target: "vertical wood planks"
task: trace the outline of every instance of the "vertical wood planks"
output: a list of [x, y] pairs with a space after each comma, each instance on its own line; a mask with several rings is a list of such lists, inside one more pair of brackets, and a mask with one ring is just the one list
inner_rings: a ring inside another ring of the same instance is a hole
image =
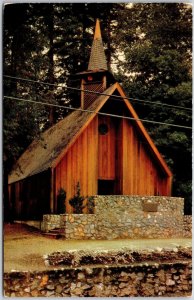
[[76, 191], [76, 186], [78, 182], [80, 183], [81, 193], [82, 196], [88, 196], [97, 194], [97, 161], [98, 157], [97, 152], [97, 146], [98, 140], [97, 133], [97, 129], [98, 121], [96, 116], [93, 120], [75, 142], [60, 162], [56, 167], [56, 183], [57, 188], [62, 187], [67, 193], [66, 197], [67, 201], [67, 212], [73, 211], [68, 201], [68, 200], [73, 197]]
[[110, 117], [99, 116], [99, 124], [106, 124], [108, 127], [108, 131], [107, 133], [103, 135], [99, 133], [98, 136], [98, 178], [107, 180], [110, 179], [115, 179], [115, 156], [116, 140], [116, 136], [114, 122]]
[[123, 120], [123, 132], [122, 136], [123, 140], [123, 149], [122, 153], [123, 167], [123, 194], [130, 195], [171, 195], [170, 191], [171, 181], [168, 177], [164, 177], [164, 174], [155, 162], [151, 154], [148, 150], [146, 143], [140, 136], [130, 121]]
[[[130, 195], [170, 195], [171, 182], [171, 178], [165, 177], [163, 173], [148, 148], [146, 142], [135, 127], [133, 122], [124, 119], [116, 123], [114, 119], [108, 116], [96, 116], [74, 143], [60, 162], [56, 168], [56, 187], [55, 194], [61, 186], [66, 191], [68, 200], [74, 196], [76, 184], [80, 181], [81, 195], [88, 196], [97, 194], [98, 188], [98, 179], [111, 180], [115, 180], [115, 192], [119, 194]], [[98, 132], [98, 124], [106, 123], [109, 129], [107, 134], [101, 136]], [[71, 207], [67, 203], [67, 212], [71, 212]]]

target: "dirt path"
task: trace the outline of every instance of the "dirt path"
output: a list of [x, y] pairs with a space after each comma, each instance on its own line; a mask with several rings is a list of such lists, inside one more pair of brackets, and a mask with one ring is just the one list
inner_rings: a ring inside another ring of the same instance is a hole
[[37, 230], [25, 225], [19, 224], [6, 224], [4, 227], [4, 272], [8, 272], [12, 270], [23, 271], [35, 271], [40, 270], [51, 269], [54, 267], [45, 265], [43, 256], [56, 251], [75, 250], [95, 250], [93, 251], [102, 250], [120, 249], [123, 247], [130, 249], [157, 249], [162, 248], [171, 249], [180, 246], [192, 246], [192, 242], [191, 239], [163, 239], [125, 240], [115, 240], [109, 241], [105, 240], [75, 241], [70, 241], [62, 239], [58, 240], [52, 239], [44, 236]]

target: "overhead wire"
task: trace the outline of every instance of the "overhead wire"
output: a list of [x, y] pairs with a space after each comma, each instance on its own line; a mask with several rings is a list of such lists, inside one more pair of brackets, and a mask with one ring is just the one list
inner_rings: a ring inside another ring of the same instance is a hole
[[66, 89], [68, 90], [72, 90], [81, 92], [83, 91], [87, 93], [90, 93], [99, 95], [112, 96], [114, 100], [118, 100], [122, 101], [122, 99], [126, 99], [125, 100], [138, 102], [149, 105], [159, 106], [177, 109], [184, 110], [192, 111], [192, 108], [188, 108], [183, 106], [178, 106], [165, 103], [152, 102], [152, 101], [140, 99], [138, 98], [126, 97], [115, 95], [110, 95], [106, 93], [100, 92], [91, 91], [89, 90], [66, 86], [64, 83], [56, 83], [58, 84], [45, 82], [35, 80], [12, 76], [6, 75], [3, 76], [6, 78], [13, 79], [17, 80], [24, 81], [32, 83], [36, 83], [44, 85], [53, 86], [57, 87], [62, 86]]
[[36, 101], [29, 99], [25, 99], [17, 97], [10, 96], [6, 96], [5, 94], [4, 98], [6, 99], [20, 101], [31, 103], [33, 103], [47, 106], [61, 108], [76, 111], [87, 112], [91, 113], [95, 113], [101, 115], [119, 118], [126, 119], [130, 120], [141, 121], [145, 123], [150, 123], [154, 124], [163, 125], [180, 128], [188, 129], [192, 129], [192, 127], [181, 125], [163, 122], [147, 120], [148, 119], [135, 118], [126, 116], [111, 114], [110, 113], [98, 112], [91, 110], [79, 108], [71, 107], [62, 105], [54, 104], [49, 103], [40, 101]]

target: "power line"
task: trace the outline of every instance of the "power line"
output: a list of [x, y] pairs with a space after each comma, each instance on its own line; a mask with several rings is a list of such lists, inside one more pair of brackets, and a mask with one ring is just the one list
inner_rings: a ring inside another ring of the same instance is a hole
[[89, 93], [100, 95], [111, 96], [115, 99], [113, 100], [118, 100], [125, 99], [131, 101], [140, 102], [140, 103], [153, 105], [166, 107], [170, 108], [181, 109], [185, 110], [192, 111], [192, 108], [188, 108], [181, 106], [171, 105], [171, 104], [152, 102], [152, 101], [135, 98], [124, 97], [116, 95], [111, 95], [104, 93], [100, 92], [96, 92], [88, 90], [85, 90], [77, 88], [65, 86], [64, 85], [64, 83], [60, 83], [54, 84], [46, 82], [39, 81], [30, 79], [20, 78], [22, 77], [17, 77], [6, 75], [3, 76], [6, 78], [8, 78], [17, 80], [26, 81], [32, 83], [38, 83], [44, 85], [59, 87], [57, 86], [64, 86], [65, 90], [66, 89], [73, 90], [81, 92], [83, 91]]
[[96, 112], [91, 110], [79, 108], [77, 108], [65, 106], [54, 104], [44, 102], [36, 101], [29, 99], [25, 99], [16, 97], [8, 96], [4, 96], [5, 99], [27, 102], [32, 103], [49, 106], [52, 107], [56, 107], [70, 110], [77, 111], [85, 112], [94, 113], [101, 115], [119, 118], [131, 120], [140, 121], [147, 123], [149, 123], [161, 125], [165, 125], [173, 127], [188, 129], [192, 129], [192, 127], [175, 124], [162, 122], [157, 121], [153, 121], [139, 118], [136, 118], [124, 116], [112, 114], [100, 112]]

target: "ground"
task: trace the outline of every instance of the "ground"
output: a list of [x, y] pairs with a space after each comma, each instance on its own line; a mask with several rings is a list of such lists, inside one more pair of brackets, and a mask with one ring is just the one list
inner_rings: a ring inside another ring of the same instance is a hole
[[61, 239], [56, 240], [42, 235], [41, 232], [28, 226], [21, 224], [6, 224], [4, 227], [4, 272], [10, 272], [11, 270], [24, 271], [39, 271], [53, 269], [53, 266], [47, 266], [44, 262], [44, 256], [56, 251], [79, 250], [114, 250], [118, 249], [119, 250], [123, 247], [133, 250], [152, 249], [160, 249], [158, 248], [172, 249], [179, 246], [191, 247], [192, 243], [191, 239], [156, 239], [132, 240], [128, 239], [124, 240], [114, 240], [110, 241], [108, 240], [72, 241]]

